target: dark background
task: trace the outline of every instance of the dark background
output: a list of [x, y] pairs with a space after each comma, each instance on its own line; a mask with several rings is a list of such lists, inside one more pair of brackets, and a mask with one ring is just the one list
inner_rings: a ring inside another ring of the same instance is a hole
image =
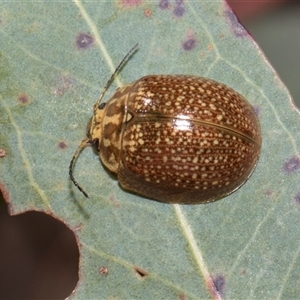
[[[11, 218], [8, 214], [6, 205], [0, 192], [0, 299], [65, 299], [73, 290], [78, 280], [78, 260], [79, 256], [78, 249], [74, 235], [64, 224], [45, 214], [36, 212], [28, 212]], [[242, 23], [258, 43], [279, 75], [290, 91], [295, 102], [300, 107], [300, 62], [299, 58], [300, 48], [300, 3], [285, 1], [227, 1]]]

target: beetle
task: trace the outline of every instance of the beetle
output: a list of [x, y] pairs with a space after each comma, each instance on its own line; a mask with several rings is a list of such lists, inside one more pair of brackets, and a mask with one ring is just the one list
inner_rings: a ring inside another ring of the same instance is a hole
[[119, 183], [124, 189], [151, 199], [167, 203], [194, 204], [211, 202], [227, 196], [244, 184], [251, 175], [258, 161], [262, 141], [259, 120], [252, 106], [243, 96], [226, 85], [207, 78], [184, 75], [148, 75], [117, 89], [114, 95], [105, 103], [101, 103], [104, 94], [123, 64], [136, 50], [137, 44], [126, 55], [108, 81], [94, 107], [94, 112], [87, 126], [87, 137], [81, 143], [70, 162], [69, 173], [71, 180], [86, 197], [89, 197], [73, 177], [73, 165], [81, 150], [88, 145], [95, 147], [104, 166], [117, 175]]

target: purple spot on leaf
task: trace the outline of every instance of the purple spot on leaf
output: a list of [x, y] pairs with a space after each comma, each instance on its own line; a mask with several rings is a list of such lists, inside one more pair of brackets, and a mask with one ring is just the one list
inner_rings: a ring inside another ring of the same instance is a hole
[[294, 197], [296, 204], [300, 205], [300, 193], [299, 193]]
[[286, 173], [292, 173], [296, 171], [300, 168], [300, 158], [296, 156], [295, 156], [291, 158], [285, 162], [283, 168]]
[[58, 147], [63, 150], [67, 148], [67, 144], [64, 142], [62, 141], [58, 143]]
[[196, 44], [196, 40], [194, 38], [190, 38], [188, 39], [182, 43], [182, 47], [185, 51], [189, 51], [193, 49], [194, 47], [195, 49]]
[[176, 17], [182, 17], [184, 15], [185, 11], [183, 0], [176, 0], [175, 3], [176, 1], [176, 5], [173, 11], [173, 13], [174, 13]]
[[216, 290], [218, 294], [223, 294], [224, 292], [225, 283], [225, 279], [224, 276], [220, 275], [218, 275], [213, 279], [214, 287], [215, 285], [215, 290]]
[[260, 112], [260, 106], [255, 105], [254, 107], [253, 105], [253, 108], [257, 116], [259, 116]]
[[159, 8], [163, 9], [164, 10], [169, 8], [169, 0], [160, 0], [159, 3]]
[[230, 23], [231, 27], [232, 30], [237, 37], [244, 37], [249, 35], [245, 28], [241, 25], [238, 19], [231, 9], [228, 8], [225, 12], [225, 15], [228, 19]]
[[79, 33], [76, 37], [76, 44], [77, 48], [81, 50], [85, 50], [89, 48], [93, 45], [94, 41], [94, 39], [90, 34], [84, 33]]

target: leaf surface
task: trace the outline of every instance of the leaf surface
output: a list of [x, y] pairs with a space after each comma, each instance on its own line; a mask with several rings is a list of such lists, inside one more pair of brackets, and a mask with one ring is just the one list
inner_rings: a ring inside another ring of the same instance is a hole
[[[74, 0], [74, 2], [4, 2], [0, 9], [0, 148], [4, 154], [0, 159], [0, 187], [13, 215], [29, 210], [40, 210], [52, 215], [66, 223], [73, 229], [78, 239], [81, 254], [80, 265], [80, 280], [72, 298], [78, 299], [112, 298], [127, 299], [199, 299], [209, 298], [248, 299], [290, 299], [298, 297], [300, 290], [298, 283], [300, 242], [299, 133], [299, 112], [292, 103], [289, 94], [255, 43], [223, 1], [148, 1], [132, 0], [95, 2]], [[261, 124], [263, 143], [259, 164], [249, 181], [238, 191], [222, 200], [211, 204], [191, 206], [170, 205], [148, 200], [123, 191], [116, 180], [102, 166], [97, 155], [89, 148], [82, 152], [76, 164], [75, 177], [90, 195], [89, 201], [69, 182], [68, 168], [72, 155], [85, 135], [86, 124], [92, 114], [92, 107], [109, 77], [128, 50], [138, 42], [139, 49], [126, 64], [104, 98], [109, 99], [116, 87], [131, 82], [149, 74], [187, 74], [208, 77], [227, 84], [246, 97], [258, 113]]]

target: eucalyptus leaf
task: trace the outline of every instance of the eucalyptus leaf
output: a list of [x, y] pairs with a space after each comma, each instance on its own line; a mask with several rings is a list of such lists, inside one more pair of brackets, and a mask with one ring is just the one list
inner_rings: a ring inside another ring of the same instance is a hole
[[[72, 297], [78, 299], [266, 299], [294, 299], [299, 297], [300, 250], [299, 125], [299, 113], [293, 104], [286, 89], [252, 38], [238, 22], [235, 16], [224, 1], [138, 0], [101, 1], [21, 1], [2, 2], [0, 10], [0, 121], [0, 187], [13, 215], [30, 210], [43, 211], [65, 222], [76, 234], [81, 255], [79, 264], [80, 279]], [[150, 74], [185, 74], [203, 76], [225, 83], [240, 93], [255, 107], [260, 119], [263, 143], [259, 163], [254, 173], [245, 185], [235, 193], [219, 201], [204, 205], [173, 205], [155, 202], [123, 191], [115, 178], [105, 170], [93, 150], [88, 147], [79, 157], [74, 171], [76, 178], [89, 194], [91, 199], [87, 199], [71, 184], [68, 174], [68, 166], [73, 154], [84, 137], [86, 124], [92, 114], [92, 108], [112, 72], [125, 55], [138, 42], [138, 50], [125, 65], [105, 96], [107, 101], [117, 87]]]

